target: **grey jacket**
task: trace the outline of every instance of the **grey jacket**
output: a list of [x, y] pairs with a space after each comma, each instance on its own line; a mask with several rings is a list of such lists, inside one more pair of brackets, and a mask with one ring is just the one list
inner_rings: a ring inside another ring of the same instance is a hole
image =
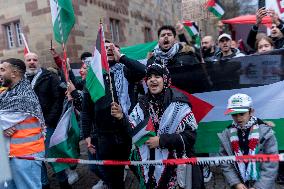
[[[266, 163], [260, 163], [260, 176], [259, 180], [255, 182], [253, 187], [256, 189], [275, 189], [275, 180], [277, 175], [278, 167], [278, 163], [272, 162], [268, 162]], [[278, 154], [278, 147], [276, 138], [273, 131], [270, 126], [268, 126], [260, 120], [257, 120], [261, 123], [259, 125], [260, 139], [259, 150], [259, 154]], [[233, 164], [221, 164], [221, 168], [226, 180], [231, 187], [239, 183], [244, 183], [239, 173], [237, 163]], [[231, 147], [230, 140], [230, 126], [221, 133], [217, 133], [220, 140], [220, 156], [233, 156], [234, 154]]]

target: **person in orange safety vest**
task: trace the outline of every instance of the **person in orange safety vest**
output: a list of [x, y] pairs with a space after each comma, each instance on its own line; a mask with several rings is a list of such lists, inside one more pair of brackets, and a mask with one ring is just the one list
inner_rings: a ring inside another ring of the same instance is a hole
[[41, 189], [41, 169], [42, 163], [38, 161], [33, 161], [16, 158], [12, 156], [23, 156], [44, 157], [45, 146], [44, 145], [44, 120], [38, 99], [29, 82], [25, 79], [24, 74], [26, 70], [25, 63], [19, 59], [10, 58], [5, 60], [0, 63], [0, 77], [2, 81], [2, 86], [7, 88], [4, 92], [0, 93], [0, 127], [3, 131], [7, 151], [10, 156], [10, 166], [13, 180], [4, 183], [0, 183], [0, 189], [5, 184], [8, 189]]

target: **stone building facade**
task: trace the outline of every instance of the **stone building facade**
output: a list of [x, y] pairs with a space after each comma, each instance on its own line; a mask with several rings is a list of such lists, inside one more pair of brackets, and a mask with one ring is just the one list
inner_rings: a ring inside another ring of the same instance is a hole
[[[115, 42], [121, 46], [127, 46], [145, 42], [157, 39], [157, 29], [164, 24], [174, 24], [181, 16], [181, 0], [72, 0], [74, 10], [76, 17], [76, 22], [67, 42], [67, 52], [72, 62], [78, 62], [80, 54], [85, 51], [92, 51], [94, 47], [100, 19], [103, 20], [105, 31], [105, 38]], [[0, 0], [0, 59], [11, 57], [23, 58], [24, 43], [19, 34], [21, 31], [25, 34], [30, 50], [34, 51], [40, 55], [40, 61], [46, 66], [53, 62], [49, 50], [51, 41], [53, 37], [49, 0]], [[59, 52], [61, 52], [61, 46], [53, 42]]]

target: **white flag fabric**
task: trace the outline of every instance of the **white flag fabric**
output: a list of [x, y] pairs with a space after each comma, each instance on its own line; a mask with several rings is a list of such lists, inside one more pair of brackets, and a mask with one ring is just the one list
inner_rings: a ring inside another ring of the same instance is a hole
[[9, 164], [8, 155], [5, 149], [3, 133], [2, 129], [0, 127], [0, 168], [1, 172], [0, 177], [0, 184], [6, 181], [11, 179], [11, 174]]
[[275, 10], [275, 11], [283, 21], [284, 17], [284, 1], [282, 0], [266, 0], [265, 3], [266, 10], [267, 9], [271, 9]]

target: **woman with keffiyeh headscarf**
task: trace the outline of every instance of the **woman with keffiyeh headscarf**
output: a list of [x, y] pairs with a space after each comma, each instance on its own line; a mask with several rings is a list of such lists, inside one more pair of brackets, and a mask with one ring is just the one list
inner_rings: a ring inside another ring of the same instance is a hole
[[[159, 64], [152, 64], [147, 67], [147, 72], [145, 80], [148, 87], [148, 92], [145, 96], [141, 97], [129, 117], [125, 115], [117, 103], [113, 103], [111, 111], [112, 115], [118, 119], [123, 121], [125, 127], [132, 137], [132, 142], [134, 146], [131, 158], [139, 161], [152, 160], [162, 160], [172, 158], [180, 158], [185, 154], [189, 157], [193, 157], [193, 146], [195, 142], [197, 125], [193, 114], [191, 110], [191, 105], [186, 96], [182, 93], [173, 88], [170, 88], [171, 80], [167, 68]], [[135, 171], [140, 181], [140, 188], [158, 188], [167, 189], [179, 187], [177, 172], [177, 166], [152, 165], [150, 166], [138, 166]], [[189, 184], [196, 189], [201, 188], [202, 182], [201, 173], [199, 167], [193, 166], [192, 170], [194, 174], [186, 178], [193, 181]]]

